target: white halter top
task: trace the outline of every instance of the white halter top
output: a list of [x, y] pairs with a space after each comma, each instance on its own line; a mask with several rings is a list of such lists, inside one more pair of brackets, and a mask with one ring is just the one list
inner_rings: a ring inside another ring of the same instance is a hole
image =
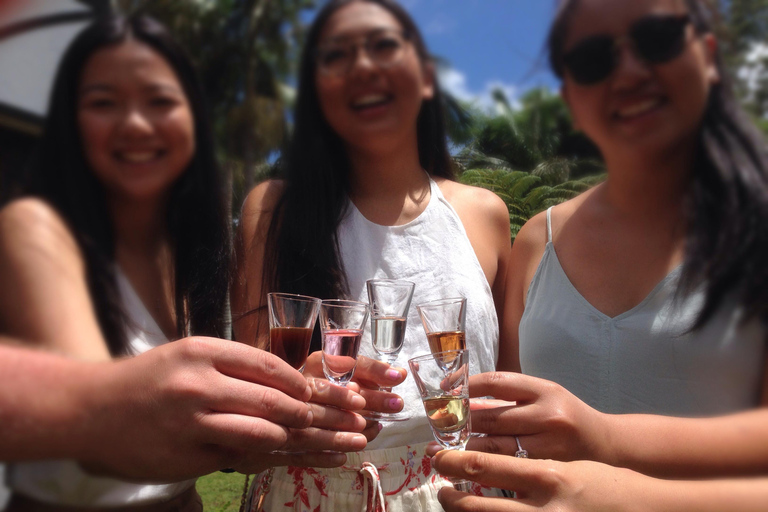
[[[85, 473], [74, 460], [53, 460], [9, 465], [7, 479], [9, 486], [13, 491], [46, 503], [83, 507], [110, 507], [146, 504], [168, 500], [180, 494], [195, 484], [195, 479], [176, 483], [154, 485], [130, 483], [110, 478], [96, 477]], [[117, 267], [116, 276], [120, 295], [131, 325], [127, 325], [130, 354], [136, 355], [167, 342], [167, 338], [150, 314], [128, 280]]]
[[[404, 345], [395, 363], [396, 366], [407, 368], [407, 360], [416, 356], [430, 353], [428, 342], [415, 306], [431, 300], [460, 296], [467, 297], [466, 344], [471, 351], [470, 370], [472, 374], [495, 370], [498, 354], [499, 327], [491, 289], [459, 218], [434, 181], [430, 179], [431, 197], [425, 210], [415, 219], [405, 225], [395, 226], [383, 226], [368, 221], [351, 202], [338, 230], [341, 257], [348, 283], [350, 298], [368, 303], [366, 280], [376, 278], [403, 279], [416, 283], [407, 323]], [[367, 449], [388, 448], [429, 441], [433, 439], [413, 376], [409, 375], [404, 383], [392, 390], [404, 398], [406, 411], [412, 416], [408, 421], [385, 423], [379, 436], [368, 445]], [[369, 321], [364, 332], [360, 354], [376, 359], [376, 354], [372, 346]]]

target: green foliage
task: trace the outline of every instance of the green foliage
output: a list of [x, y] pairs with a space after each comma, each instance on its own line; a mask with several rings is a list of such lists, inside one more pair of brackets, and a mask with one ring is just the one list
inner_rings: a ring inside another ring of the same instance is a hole
[[466, 171], [461, 175], [460, 180], [464, 184], [481, 187], [492, 191], [502, 198], [508, 207], [510, 220], [510, 234], [513, 242], [518, 232], [527, 221], [538, 213], [550, 207], [572, 198], [587, 190], [604, 179], [604, 175], [591, 176], [575, 180], [556, 182], [552, 177], [548, 177], [549, 181], [538, 175], [522, 171], [512, 171], [505, 169], [472, 169]]
[[529, 91], [521, 97], [519, 106], [514, 108], [501, 90], [493, 91], [496, 114], [474, 112], [473, 139], [463, 147], [456, 158], [460, 165], [466, 169], [486, 167], [531, 172], [544, 177], [552, 173], [558, 174], [556, 181], [564, 181], [569, 176], [582, 176], [600, 171], [595, 148], [584, 136], [574, 130], [568, 109], [561, 97], [544, 88], [537, 88]]
[[237, 170], [232, 182], [236, 184], [234, 204], [239, 205], [243, 195], [253, 185], [259, 168], [273, 152], [281, 147], [288, 130], [285, 112], [292, 88], [288, 84], [293, 78], [305, 32], [301, 14], [315, 5], [312, 0], [117, 0], [123, 12], [145, 12], [163, 22], [186, 49], [197, 67], [207, 93], [218, 145], [226, 168]]
[[227, 473], [216, 472], [198, 479], [196, 486], [197, 490], [201, 497], [206, 512], [237, 512], [240, 507], [241, 497], [245, 480], [245, 476], [238, 473], [225, 474]]
[[745, 109], [750, 113], [764, 133], [768, 134], [768, 128], [765, 121], [768, 117], [768, 53], [760, 54], [754, 50], [768, 41], [768, 0], [711, 0], [718, 15], [717, 32], [718, 40], [724, 55], [726, 65], [731, 76], [735, 78], [736, 89], [742, 100]]

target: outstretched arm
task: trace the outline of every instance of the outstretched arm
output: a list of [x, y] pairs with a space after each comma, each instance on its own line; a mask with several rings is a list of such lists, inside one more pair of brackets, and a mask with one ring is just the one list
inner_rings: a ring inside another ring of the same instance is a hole
[[[303, 403], [312, 397], [318, 402], [328, 402], [359, 410], [365, 401], [351, 390], [316, 386], [286, 364], [268, 353], [240, 344], [209, 338], [188, 338], [153, 349], [135, 358], [106, 362], [84, 362], [10, 346], [0, 347], [0, 459], [11, 461], [47, 458], [76, 458], [92, 471], [139, 480], [176, 480], [202, 475], [229, 466], [245, 472], [254, 472], [274, 464], [334, 466], [344, 463], [344, 455], [319, 454], [323, 451], [356, 451], [364, 448], [367, 439], [360, 433], [366, 422], [352, 412], [336, 411], [331, 418], [323, 408]], [[304, 455], [281, 456], [268, 455], [275, 450], [291, 452], [312, 451]], [[309, 425], [340, 429], [348, 432], [319, 429]]]
[[479, 400], [473, 402], [472, 429], [490, 436], [471, 440], [470, 449], [513, 455], [517, 449], [515, 435], [532, 457], [567, 461], [580, 459], [597, 461], [628, 468], [655, 476], [676, 478], [768, 474], [768, 408], [764, 407], [750, 411], [713, 418], [682, 418], [636, 414], [618, 415], [604, 414], [592, 409], [559, 385], [542, 379], [514, 373], [496, 373], [479, 374], [470, 378], [471, 396], [492, 396], [499, 400]]
[[475, 497], [449, 488], [442, 489], [437, 497], [447, 512], [479, 511], [490, 512], [556, 511], [627, 512], [641, 511], [650, 512], [693, 510], [704, 512], [762, 511], [768, 501], [768, 478], [694, 481], [673, 481], [656, 479], [628, 470], [590, 461], [560, 462], [549, 460], [520, 459], [501, 455], [493, 455], [474, 452], [442, 451], [432, 461], [437, 471], [447, 476], [465, 478], [490, 486], [515, 490], [519, 494], [517, 499]]

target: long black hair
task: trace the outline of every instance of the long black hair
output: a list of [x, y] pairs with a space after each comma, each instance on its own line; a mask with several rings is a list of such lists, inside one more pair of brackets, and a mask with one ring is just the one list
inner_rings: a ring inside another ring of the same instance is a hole
[[44, 133], [27, 177], [22, 193], [42, 197], [62, 215], [74, 234], [86, 261], [88, 286], [100, 326], [112, 355], [126, 353], [125, 314], [116, 283], [114, 234], [103, 187], [97, 179], [86, 160], [77, 118], [78, 91], [84, 67], [95, 52], [131, 38], [149, 46], [167, 61], [180, 81], [191, 108], [195, 126], [195, 153], [188, 167], [172, 188], [167, 207], [167, 226], [174, 257], [174, 280], [177, 329], [182, 335], [195, 334], [223, 337], [225, 328], [224, 308], [227, 292], [230, 251], [230, 231], [222, 178], [215, 160], [213, 141], [201, 86], [190, 60], [161, 24], [145, 16], [110, 16], [97, 19], [74, 39], [62, 58], [53, 87]]
[[[768, 325], [768, 210], [768, 155], [764, 138], [740, 107], [719, 51], [714, 58], [721, 80], [712, 86], [699, 134], [697, 155], [686, 202], [687, 229], [685, 258], [680, 289], [688, 293], [703, 284], [707, 298], [694, 327], [699, 328], [712, 317], [726, 296], [735, 296], [745, 311], [745, 320], [757, 318]], [[548, 44], [551, 67], [559, 77], [563, 77], [563, 47], [570, 19], [577, 5], [577, 0], [565, 0], [561, 4], [549, 34]], [[713, 12], [700, 0], [684, 0], [694, 27], [699, 35], [712, 32]]]
[[[263, 292], [274, 291], [297, 293], [324, 298], [346, 296], [348, 292], [345, 276], [339, 254], [337, 229], [345, 211], [349, 188], [350, 165], [342, 141], [326, 121], [320, 107], [315, 80], [316, 66], [315, 52], [321, 31], [331, 16], [341, 8], [354, 2], [365, 2], [377, 4], [392, 14], [403, 27], [405, 34], [416, 50], [423, 66], [432, 61], [421, 34], [409, 14], [393, 0], [331, 0], [319, 12], [308, 32], [301, 60], [294, 134], [283, 156], [280, 172], [286, 186], [273, 214], [266, 241], [263, 275]], [[421, 166], [431, 175], [453, 179], [455, 171], [448, 152], [443, 107], [443, 97], [435, 80], [434, 98], [423, 101], [417, 122], [418, 152]]]

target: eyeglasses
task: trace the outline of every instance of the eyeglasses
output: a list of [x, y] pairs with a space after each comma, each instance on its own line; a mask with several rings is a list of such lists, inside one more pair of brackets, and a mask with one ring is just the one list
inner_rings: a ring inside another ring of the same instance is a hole
[[337, 77], [346, 75], [352, 68], [356, 60], [358, 47], [362, 47], [370, 60], [378, 66], [384, 68], [397, 64], [402, 58], [405, 52], [408, 35], [402, 31], [394, 30], [377, 30], [366, 35], [362, 40], [352, 41], [339, 40], [330, 42], [319, 47], [316, 52], [316, 57], [318, 69], [322, 74]]
[[637, 21], [631, 26], [628, 35], [616, 38], [609, 35], [598, 35], [586, 38], [577, 44], [563, 56], [563, 63], [574, 81], [582, 85], [589, 85], [597, 83], [609, 77], [616, 67], [619, 59], [619, 49], [625, 44], [630, 44], [636, 55], [647, 63], [658, 64], [670, 61], [682, 53], [686, 45], [686, 27], [691, 21], [688, 14], [680, 16], [666, 15], [656, 15], [645, 17]]

